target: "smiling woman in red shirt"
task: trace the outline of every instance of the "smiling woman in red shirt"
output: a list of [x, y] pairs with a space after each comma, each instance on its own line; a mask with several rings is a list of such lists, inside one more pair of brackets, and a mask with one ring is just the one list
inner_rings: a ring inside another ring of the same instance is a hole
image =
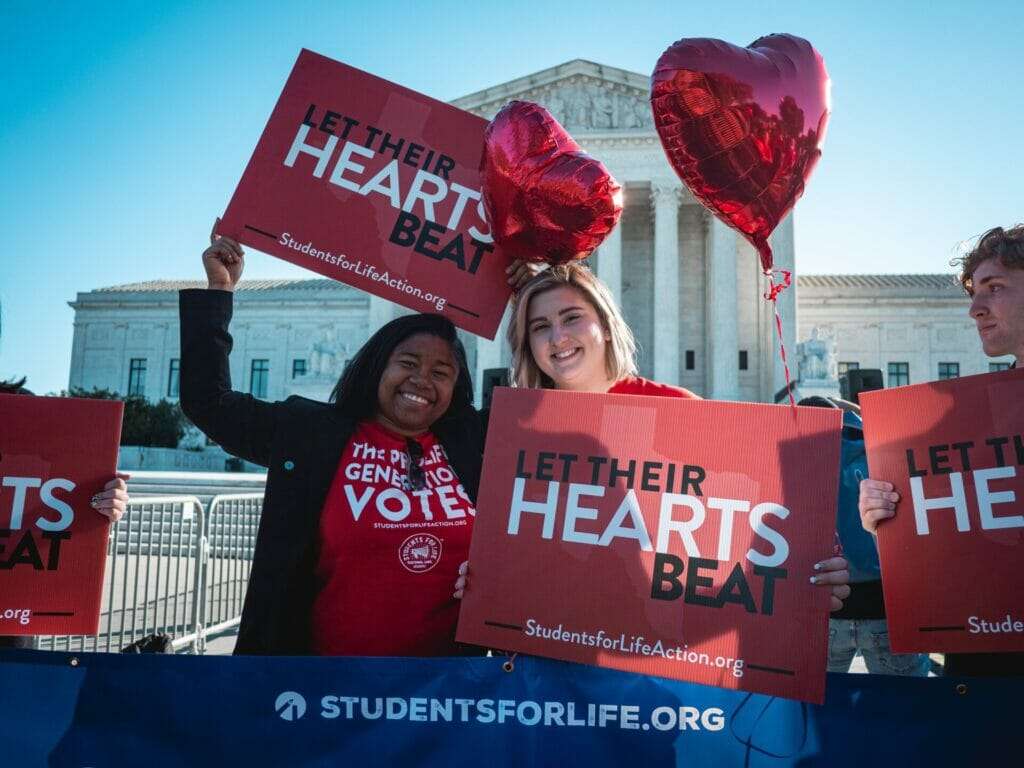
[[229, 452], [268, 468], [266, 492], [235, 653], [252, 654], [393, 655], [426, 656], [483, 653], [453, 640], [458, 611], [449, 588], [467, 554], [480, 472], [483, 434], [472, 400], [472, 387], [464, 350], [451, 321], [437, 314], [401, 316], [379, 329], [351, 360], [327, 404], [297, 397], [271, 404], [231, 389], [229, 365], [232, 293], [242, 273], [243, 251], [235, 241], [214, 235], [203, 257], [209, 288], [181, 291], [181, 402], [187, 417]]
[[[527, 281], [514, 297], [513, 310], [507, 338], [513, 355], [512, 376], [514, 386], [585, 392], [689, 398], [699, 399], [697, 395], [680, 387], [648, 380], [637, 375], [635, 340], [610, 291], [587, 267], [577, 261], [553, 266]], [[850, 591], [848, 565], [844, 558], [830, 556], [818, 563], [812, 579], [816, 584], [830, 589], [832, 610], [839, 610]], [[455, 588], [455, 597], [461, 597], [467, 583], [468, 564], [463, 562]]]

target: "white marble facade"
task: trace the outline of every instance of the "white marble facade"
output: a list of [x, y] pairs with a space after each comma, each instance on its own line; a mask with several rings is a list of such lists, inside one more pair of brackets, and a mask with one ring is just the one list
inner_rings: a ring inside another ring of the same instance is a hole
[[[988, 372], [1009, 366], [1013, 357], [989, 358], [982, 351], [974, 322], [968, 315], [969, 301], [952, 274], [918, 274], [914, 275], [812, 275], [799, 277], [799, 336], [803, 341], [816, 337], [834, 344], [834, 350], [825, 357], [835, 363], [837, 375], [850, 365], [882, 370], [885, 386], [932, 381], [951, 375], [963, 376]], [[901, 380], [899, 375], [904, 369], [907, 375]]]
[[[296, 394], [326, 400], [348, 359], [370, 335], [369, 297], [365, 293], [324, 278], [307, 280], [243, 281], [237, 292], [231, 331], [235, 345], [229, 361], [233, 387], [273, 400]], [[205, 286], [205, 282], [153, 281], [80, 293], [71, 306], [75, 311], [74, 336], [69, 387], [88, 389], [105, 388], [127, 395], [132, 385], [149, 400], [178, 399], [174, 372], [180, 360], [178, 289]], [[144, 367], [145, 375], [132, 375], [133, 360], [137, 370]]]
[[[695, 202], [668, 164], [651, 121], [647, 76], [578, 59], [456, 100], [454, 105], [488, 118], [511, 99], [531, 100], [546, 106], [590, 154], [603, 161], [624, 188], [625, 210], [618, 226], [590, 261], [615, 294], [640, 344], [640, 373], [718, 399], [770, 402], [785, 383], [770, 305], [761, 298], [766, 287], [754, 249]], [[938, 378], [938, 363], [958, 362], [961, 375], [989, 370], [966, 312], [966, 301], [946, 276], [917, 276], [924, 282], [884, 276], [840, 276], [800, 277], [798, 286], [783, 293], [779, 302], [787, 348], [796, 356], [798, 289], [800, 340], [810, 338], [813, 327], [834, 340], [838, 361], [885, 369], [889, 362], [907, 362], [911, 383]], [[244, 282], [236, 297], [231, 368], [234, 387], [276, 400], [293, 393], [326, 400], [345, 363], [377, 327], [406, 310], [328, 279]], [[179, 358], [176, 290], [185, 283], [157, 281], [80, 293], [71, 305], [75, 310], [75, 331], [69, 383], [73, 387], [101, 387], [125, 393], [133, 381], [148, 399], [175, 399], [172, 370]], [[503, 328], [494, 343], [463, 334], [478, 393], [485, 370], [507, 366], [509, 359]], [[796, 264], [792, 217], [782, 222], [772, 239], [777, 265], [790, 270]], [[132, 361], [145, 361], [145, 377], [132, 376]]]
[[[798, 297], [799, 339], [790, 354], [793, 377], [801, 380], [798, 394], [836, 394], [839, 369], [851, 365], [881, 369], [887, 380], [889, 363], [906, 363], [909, 383], [936, 380], [953, 365], [958, 375], [980, 374], [1010, 363], [1010, 358], [987, 358], [980, 349], [973, 323], [967, 315], [968, 302], [949, 275], [801, 275], [792, 294]], [[315, 278], [308, 280], [244, 281], [236, 294], [232, 332], [236, 343], [231, 358], [232, 383], [238, 390], [253, 391], [253, 371], [266, 361], [266, 399], [279, 399], [295, 394], [326, 400], [350, 356], [382, 322], [404, 310], [333, 281]], [[73, 387], [110, 389], [125, 394], [129, 388], [132, 361], [146, 361], [141, 393], [151, 400], [175, 399], [172, 369], [180, 359], [177, 311], [177, 289], [200, 286], [199, 282], [156, 281], [81, 292], [71, 305], [75, 312], [74, 342], [69, 384]], [[738, 363], [738, 343], [729, 337], [743, 323], [771, 320], [770, 311], [757, 296], [730, 317], [719, 315], [720, 324], [708, 324], [699, 316], [693, 330], [684, 310], [679, 315], [683, 338], [710, 330], [705, 346], [696, 346], [695, 365], [724, 358], [715, 354], [715, 345], [723, 345]], [[475, 345], [475, 337], [463, 333], [471, 368], [481, 370], [502, 365], [501, 349], [493, 344]], [[722, 365], [706, 376], [750, 381], [749, 371]], [[761, 351], [768, 363], [779, 368], [774, 345]], [[679, 380], [699, 392], [703, 392], [699, 376]], [[746, 396], [740, 399], [763, 401], [768, 398]]]

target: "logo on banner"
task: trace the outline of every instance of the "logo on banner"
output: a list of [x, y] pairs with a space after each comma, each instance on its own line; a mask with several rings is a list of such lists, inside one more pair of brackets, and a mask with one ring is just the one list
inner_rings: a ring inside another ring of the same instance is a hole
[[303, 717], [306, 711], [306, 702], [303, 696], [295, 692], [287, 691], [280, 694], [275, 701], [275, 711], [281, 719], [291, 722], [299, 719]]
[[442, 545], [441, 540], [430, 534], [414, 534], [406, 539], [399, 548], [399, 560], [408, 571], [415, 573], [423, 573], [432, 569], [440, 560]]

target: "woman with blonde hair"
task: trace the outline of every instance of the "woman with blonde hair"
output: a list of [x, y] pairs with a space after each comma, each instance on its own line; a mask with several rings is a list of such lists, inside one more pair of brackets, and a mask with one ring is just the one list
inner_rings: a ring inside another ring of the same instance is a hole
[[[515, 386], [585, 392], [675, 397], [700, 399], [697, 395], [680, 387], [648, 380], [637, 375], [635, 340], [609, 289], [589, 268], [578, 262], [553, 266], [534, 276], [515, 294], [508, 338], [512, 354], [512, 381]], [[831, 590], [831, 610], [840, 610], [850, 593], [848, 565], [843, 557], [829, 556], [817, 564], [812, 582]], [[461, 598], [468, 583], [468, 563], [463, 562], [455, 588], [455, 597]]]
[[699, 396], [683, 388], [651, 381], [637, 375], [635, 340], [607, 286], [580, 262], [553, 266], [532, 278], [515, 296], [508, 338], [513, 357], [512, 380], [515, 386], [617, 394], [634, 394], [694, 398]]

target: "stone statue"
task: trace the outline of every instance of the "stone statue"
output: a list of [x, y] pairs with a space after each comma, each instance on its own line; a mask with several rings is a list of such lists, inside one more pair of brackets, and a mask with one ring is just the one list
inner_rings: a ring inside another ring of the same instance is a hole
[[615, 127], [615, 114], [614, 103], [607, 93], [603, 89], [597, 88], [592, 100], [593, 111], [593, 127], [600, 129], [609, 129]]
[[545, 98], [545, 106], [554, 118], [560, 123], [564, 125], [566, 121], [566, 102], [558, 91], [551, 91]]
[[[565, 128], [571, 130], [631, 130], [654, 127], [648, 100], [645, 95], [633, 89], [615, 90], [615, 86], [573, 81], [552, 85], [545, 89], [527, 93], [519, 98], [539, 102]], [[494, 103], [475, 111], [490, 119], [503, 104]]]
[[582, 128], [586, 128], [590, 127], [589, 119], [590, 105], [588, 96], [582, 88], [574, 88], [568, 92], [567, 99], [566, 120], [564, 124], [567, 127]]
[[821, 330], [814, 326], [809, 339], [797, 345], [797, 352], [799, 376], [800, 381], [828, 381], [837, 379], [837, 369], [835, 341], [832, 337], [821, 338]]
[[653, 117], [650, 104], [646, 99], [638, 99], [633, 102], [634, 114], [639, 127], [653, 127]]
[[625, 129], [634, 129], [642, 127], [642, 122], [640, 116], [638, 116], [635, 106], [636, 100], [629, 95], [618, 98], [618, 118], [617, 122], [619, 127]]
[[344, 358], [346, 350], [338, 342], [337, 331], [331, 327], [322, 331], [313, 343], [309, 355], [309, 376], [318, 379], [336, 379], [340, 374], [341, 362]]

